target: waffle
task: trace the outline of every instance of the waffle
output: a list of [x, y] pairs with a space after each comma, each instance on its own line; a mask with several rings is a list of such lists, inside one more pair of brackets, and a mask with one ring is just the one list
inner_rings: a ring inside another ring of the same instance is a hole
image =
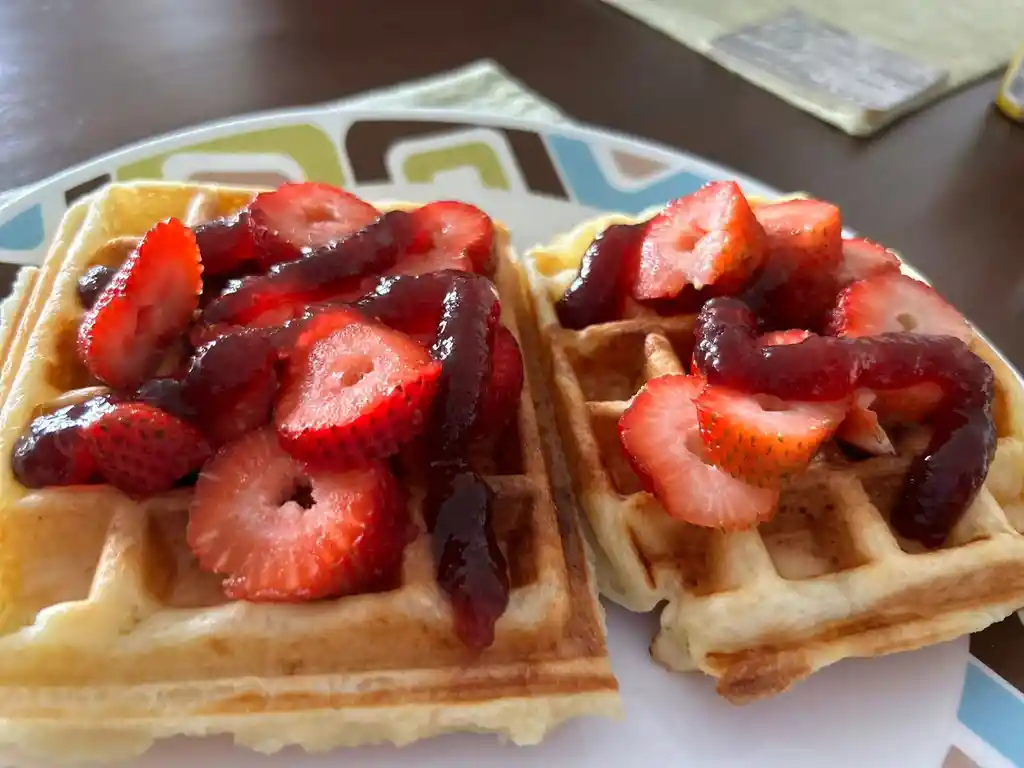
[[661, 627], [650, 648], [654, 659], [673, 670], [699, 669], [716, 678], [719, 693], [737, 704], [775, 694], [819, 669], [844, 657], [872, 656], [917, 648], [982, 629], [1024, 604], [1024, 406], [1020, 379], [985, 341], [975, 342], [975, 351], [994, 367], [997, 378], [995, 414], [999, 438], [996, 456], [983, 489], [941, 550], [928, 552], [895, 535], [886, 520], [911, 459], [927, 442], [922, 428], [895, 435], [898, 455], [853, 462], [827, 444], [809, 468], [784, 486], [775, 519], [755, 530], [731, 533], [689, 525], [669, 518], [652, 495], [644, 491], [625, 460], [617, 434], [618, 419], [645, 380], [664, 374], [686, 372], [694, 343], [694, 316], [661, 317], [633, 308], [624, 319], [575, 331], [561, 327], [553, 306], [575, 276], [586, 248], [596, 234], [612, 223], [631, 223], [648, 219], [613, 215], [587, 222], [549, 244], [530, 250], [521, 263], [529, 288], [538, 349], [545, 350], [543, 367], [562, 439], [565, 462], [597, 556], [600, 591], [632, 611], [648, 612], [663, 604]]
[[[36, 755], [107, 758], [135, 755], [163, 736], [231, 733], [240, 744], [268, 753], [293, 743], [310, 750], [385, 741], [401, 744], [449, 731], [493, 731], [520, 744], [537, 743], [552, 727], [580, 715], [619, 716], [619, 695], [609, 662], [594, 577], [575, 521], [562, 515], [552, 500], [528, 375], [518, 419], [505, 437], [501, 457], [477, 457], [477, 466], [494, 490], [497, 535], [511, 565], [512, 589], [509, 608], [497, 625], [494, 645], [480, 655], [469, 653], [453, 635], [450, 607], [437, 586], [420, 508], [423, 488], [410, 488], [410, 506], [422, 534], [406, 549], [400, 584], [390, 591], [293, 606], [230, 602], [222, 596], [219, 578], [199, 570], [183, 538], [191, 491], [184, 488], [135, 503], [108, 485], [28, 490], [15, 481], [10, 468], [11, 447], [34, 415], [89, 396], [88, 378], [75, 352], [75, 332], [82, 312], [75, 297], [76, 279], [91, 263], [119, 263], [136, 239], [159, 220], [176, 216], [191, 224], [232, 213], [252, 199], [256, 190], [192, 185], [140, 183], [111, 185], [70, 209], [43, 267], [24, 271], [13, 296], [3, 305], [3, 350], [0, 494], [0, 741]], [[521, 295], [506, 229], [498, 226], [499, 270], [495, 280], [503, 300], [503, 322], [516, 334], [515, 304]]]

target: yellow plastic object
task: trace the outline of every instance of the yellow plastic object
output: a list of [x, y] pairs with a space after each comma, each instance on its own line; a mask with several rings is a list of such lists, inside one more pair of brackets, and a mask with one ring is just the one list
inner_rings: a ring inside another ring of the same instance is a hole
[[1024, 48], [1022, 48], [1013, 59], [1000, 86], [996, 104], [1001, 111], [1015, 121], [1024, 123]]

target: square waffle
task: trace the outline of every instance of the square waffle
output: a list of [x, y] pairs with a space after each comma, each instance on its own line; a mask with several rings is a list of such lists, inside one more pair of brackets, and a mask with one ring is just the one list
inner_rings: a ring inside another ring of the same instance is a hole
[[[581, 534], [553, 502], [528, 375], [512, 445], [500, 458], [481, 457], [479, 468], [495, 492], [496, 532], [512, 569], [510, 606], [497, 624], [495, 644], [480, 655], [471, 655], [453, 634], [449, 602], [436, 585], [430, 547], [419, 510], [423, 489], [409, 488], [410, 504], [422, 534], [406, 549], [400, 584], [390, 591], [298, 605], [233, 603], [222, 596], [219, 578], [199, 570], [183, 538], [191, 493], [186, 487], [136, 503], [108, 485], [28, 490], [15, 480], [9, 464], [14, 443], [33, 416], [93, 394], [74, 345], [82, 310], [76, 298], [76, 280], [91, 264], [119, 264], [140, 236], [157, 222], [175, 216], [191, 225], [233, 213], [249, 202], [257, 190], [180, 184], [113, 184], [70, 208], [43, 266], [25, 269], [2, 311], [4, 363], [0, 389], [0, 741], [39, 755], [111, 758], [139, 753], [162, 736], [230, 733], [242, 744], [267, 753], [294, 743], [311, 750], [384, 741], [402, 744], [446, 731], [496, 731], [520, 744], [536, 743], [557, 724], [582, 715], [619, 716], [619, 695], [607, 656], [603, 617]], [[516, 335], [515, 306], [522, 295], [506, 229], [497, 225], [498, 287], [503, 303], [503, 322]]]
[[529, 287], [538, 350], [544, 350], [544, 371], [562, 440], [564, 461], [596, 551], [600, 591], [632, 611], [648, 612], [663, 604], [661, 627], [650, 649], [655, 660], [674, 670], [699, 669], [718, 679], [718, 692], [736, 703], [776, 694], [815, 671], [844, 657], [877, 655], [918, 648], [984, 628], [1024, 604], [1024, 404], [1021, 381], [992, 348], [979, 338], [972, 348], [994, 368], [998, 384], [994, 410], [999, 438], [996, 456], [983, 489], [941, 550], [928, 551], [895, 535], [886, 520], [911, 459], [927, 442], [922, 430], [909, 430], [897, 440], [897, 455], [852, 462], [827, 444], [811, 466], [784, 486], [775, 518], [755, 530], [731, 533], [691, 525], [669, 518], [652, 494], [645, 492], [626, 461], [618, 436], [617, 420], [645, 381], [663, 374], [687, 372], [694, 343], [694, 316], [660, 317], [639, 308], [629, 317], [576, 331], [561, 327], [554, 306], [577, 273], [584, 253], [596, 234], [612, 224], [645, 221], [654, 212], [635, 218], [613, 215], [595, 219], [526, 254], [520, 265]]

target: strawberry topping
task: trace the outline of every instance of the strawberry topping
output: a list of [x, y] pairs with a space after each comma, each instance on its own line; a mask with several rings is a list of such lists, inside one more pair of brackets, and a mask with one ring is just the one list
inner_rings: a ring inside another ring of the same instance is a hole
[[268, 312], [282, 312], [294, 317], [305, 304], [350, 295], [363, 286], [368, 276], [378, 275], [395, 264], [396, 260], [408, 249], [414, 233], [409, 215], [400, 211], [391, 211], [342, 241], [326, 244], [302, 259], [277, 264], [264, 275], [246, 278], [230, 285], [226, 291], [206, 307], [203, 313], [203, 322], [209, 325], [223, 323], [244, 325], [263, 317], [264, 323]]
[[648, 490], [654, 494], [669, 515], [679, 520], [697, 525], [732, 530], [746, 529], [768, 520], [774, 515], [778, 498], [778, 489], [760, 487], [744, 482], [709, 462], [700, 433], [697, 409], [693, 402], [700, 394], [704, 384], [697, 376], [665, 375], [648, 381], [635, 397], [620, 419], [618, 427], [620, 439], [635, 471]]
[[183, 384], [179, 379], [170, 377], [159, 377], [145, 381], [136, 391], [132, 397], [133, 401], [147, 404], [187, 421], [194, 421], [197, 415], [195, 410], [191, 404], [185, 401], [182, 395]]
[[493, 493], [484, 480], [469, 467], [468, 452], [491, 375], [491, 359], [501, 308], [492, 284], [479, 276], [454, 274], [444, 300], [438, 332], [430, 354], [443, 365], [425, 441], [429, 458], [429, 482], [424, 514], [431, 536], [439, 584], [452, 601], [454, 630], [467, 647], [482, 649], [492, 644], [496, 623], [508, 605], [510, 585], [509, 565], [498, 544], [493, 523]]
[[275, 419], [282, 444], [293, 456], [312, 463], [333, 466], [351, 466], [394, 454], [402, 444], [422, 432], [442, 368], [420, 344], [349, 309], [319, 313], [306, 323], [295, 344], [284, 386], [275, 409]]
[[974, 334], [966, 319], [930, 286], [903, 274], [890, 273], [857, 281], [847, 286], [840, 294], [833, 314], [831, 328], [835, 335], [853, 337], [876, 335], [881, 333], [907, 331], [920, 334], [953, 336], [969, 344]]
[[12, 460], [12, 466], [15, 477], [23, 486], [35, 488], [84, 484], [96, 481], [98, 471], [84, 431], [101, 416], [114, 408], [110, 397], [103, 396], [92, 398], [83, 403], [63, 407], [51, 413], [36, 417], [14, 445]]
[[418, 339], [428, 340], [432, 344], [441, 322], [445, 301], [455, 282], [464, 279], [465, 275], [460, 271], [446, 271], [419, 275], [390, 276], [380, 279], [376, 284], [374, 290], [368, 293], [354, 305], [359, 311], [396, 330]]
[[248, 217], [253, 247], [256, 255], [264, 269], [278, 263], [295, 260], [312, 251], [333, 244], [366, 227], [380, 215], [376, 208], [352, 194], [330, 185], [321, 183], [305, 182], [285, 184], [272, 191], [259, 194], [249, 207]]
[[[410, 254], [401, 259], [393, 266], [384, 271], [384, 276], [396, 276], [400, 275], [415, 276], [446, 270], [468, 272], [475, 272], [474, 264], [467, 254], [458, 252], [450, 253], [436, 248], [422, 254]], [[371, 279], [370, 290], [375, 280]], [[368, 292], [364, 290], [360, 296]]]
[[895, 455], [895, 449], [888, 435], [879, 420], [879, 416], [871, 407], [876, 398], [875, 394], [869, 390], [862, 390], [855, 394], [849, 411], [836, 433], [837, 439], [870, 455]]
[[487, 435], [497, 434], [516, 416], [524, 380], [523, 360], [519, 346], [514, 336], [504, 325], [497, 325], [494, 330], [489, 375], [481, 396], [480, 411], [474, 429], [478, 434]]
[[756, 206], [754, 212], [766, 235], [766, 247], [763, 266], [754, 282], [745, 293], [745, 300], [764, 323], [773, 328], [801, 328], [817, 331], [826, 320], [827, 313], [833, 305], [838, 286], [837, 273], [842, 262], [842, 226], [839, 210], [835, 206], [816, 200], [798, 199]]
[[932, 435], [926, 450], [915, 458], [908, 471], [901, 495], [889, 519], [897, 532], [930, 547], [940, 546], [977, 494], [995, 453], [996, 433], [992, 412], [995, 383], [993, 370], [958, 338], [910, 333], [886, 333], [860, 338], [812, 337], [796, 345], [761, 347], [756, 344], [756, 317], [739, 299], [715, 298], [703, 306], [695, 325], [697, 343], [693, 362], [709, 382], [734, 388], [745, 392], [811, 400], [835, 400], [851, 396], [859, 389], [896, 390], [926, 382], [939, 387], [943, 397], [931, 419]]
[[842, 243], [842, 263], [839, 269], [838, 277], [839, 285], [844, 287], [854, 281], [889, 274], [896, 274], [900, 272], [900, 261], [893, 252], [878, 244], [866, 239], [844, 239]]
[[84, 309], [91, 309], [116, 274], [116, 270], [105, 265], [98, 264], [91, 267], [78, 279], [76, 287], [79, 302]]
[[170, 489], [175, 482], [200, 468], [211, 453], [209, 444], [197, 429], [177, 417], [144, 403], [125, 402], [114, 405], [85, 428], [84, 433], [98, 470], [105, 480], [131, 496], [142, 497]]
[[809, 338], [813, 335], [808, 331], [801, 329], [787, 329], [789, 330], [775, 331], [764, 334], [757, 339], [759, 347], [765, 347], [797, 344]]
[[136, 251], [125, 261], [79, 326], [78, 350], [89, 372], [99, 380], [119, 389], [133, 389], [156, 371], [166, 350], [185, 333], [197, 307], [202, 284], [199, 251], [192, 233], [175, 218], [159, 224], [148, 232]]
[[911, 424], [924, 422], [937, 410], [943, 400], [943, 393], [940, 386], [932, 382], [923, 382], [900, 388], [874, 390], [875, 399], [870, 406], [877, 414], [882, 424]]
[[216, 220], [196, 226], [193, 230], [202, 259], [204, 279], [225, 275], [236, 275], [252, 268], [255, 257], [247, 212], [243, 211], [239, 216]]
[[581, 329], [593, 324], [615, 320], [621, 317], [626, 301], [630, 297], [639, 266], [641, 245], [646, 231], [646, 225], [613, 224], [600, 232], [588, 247], [582, 259], [579, 273], [555, 306], [559, 319], [565, 328]]
[[249, 432], [221, 449], [200, 475], [189, 515], [187, 542], [204, 569], [229, 576], [223, 584], [227, 597], [252, 601], [303, 601], [386, 588], [396, 580], [404, 548], [413, 533], [404, 499], [386, 465], [377, 462], [345, 472], [315, 470], [283, 451], [272, 428]]
[[812, 403], [790, 402], [764, 395], [749, 395], [727, 387], [708, 385], [694, 401], [706, 456], [718, 467], [752, 484], [769, 487], [778, 485], [780, 477], [804, 470], [822, 444], [831, 437], [846, 413], [846, 403]]
[[754, 214], [737, 184], [733, 182], [711, 182], [692, 194], [674, 201], [649, 222], [642, 247], [639, 271], [633, 290], [633, 296], [639, 300], [668, 298], [676, 296], [689, 284], [698, 289], [714, 284], [729, 290], [739, 289], [760, 265], [763, 253], [762, 233]]
[[486, 213], [473, 205], [456, 201], [438, 201], [426, 204], [410, 212], [417, 235], [407, 260], [403, 260], [392, 274], [421, 274], [429, 270], [425, 267], [431, 264], [447, 264], [446, 268], [455, 268], [489, 275], [493, 269], [495, 234], [494, 223]]
[[204, 433], [216, 444], [227, 442], [270, 421], [273, 401], [278, 387], [276, 367], [278, 353], [270, 337], [259, 332], [245, 331], [221, 336], [198, 349], [182, 382], [181, 397], [192, 409]]

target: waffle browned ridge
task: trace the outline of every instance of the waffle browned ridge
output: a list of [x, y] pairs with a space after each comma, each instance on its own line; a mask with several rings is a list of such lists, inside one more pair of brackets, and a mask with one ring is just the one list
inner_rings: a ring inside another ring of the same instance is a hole
[[661, 606], [661, 629], [650, 647], [654, 658], [673, 670], [699, 669], [718, 678], [718, 692], [736, 703], [776, 694], [813, 672], [844, 657], [876, 655], [917, 648], [984, 628], [1024, 604], [1024, 415], [1021, 380], [984, 340], [975, 341], [974, 350], [993, 366], [997, 377], [996, 419], [999, 438], [996, 456], [983, 489], [940, 551], [926, 551], [894, 534], [887, 519], [911, 459], [928, 441], [923, 428], [894, 435], [898, 456], [854, 461], [827, 445], [807, 470], [784, 486], [775, 518], [754, 530], [730, 533], [686, 524], [669, 518], [652, 495], [643, 491], [623, 454], [617, 432], [617, 421], [643, 383], [659, 374], [687, 372], [693, 346], [693, 316], [662, 317], [635, 308], [627, 318], [572, 331], [561, 326], [553, 306], [573, 278], [592, 238], [611, 223], [631, 223], [647, 219], [613, 215], [593, 220], [525, 255], [521, 266], [529, 286], [534, 327], [544, 353], [543, 375], [554, 403], [566, 464], [596, 550], [601, 591], [632, 611], [649, 612]]
[[[619, 716], [620, 702], [608, 659], [594, 576], [575, 522], [554, 506], [541, 438], [555, 429], [538, 421], [531, 394], [536, 386], [528, 370], [518, 419], [503, 438], [503, 450], [475, 457], [476, 467], [495, 491], [495, 531], [512, 569], [510, 606], [497, 624], [494, 645], [473, 656], [455, 637], [448, 602], [438, 588], [421, 512], [423, 488], [410, 487], [411, 512], [422, 533], [406, 550], [400, 582], [388, 591], [297, 605], [252, 604], [224, 599], [219, 578], [199, 569], [184, 539], [191, 490], [182, 489], [137, 502], [108, 486], [28, 490], [15, 481], [9, 464], [13, 445], [33, 416], [86, 396], [90, 381], [75, 352], [75, 333], [82, 313], [75, 295], [76, 278], [95, 263], [118, 264], [130, 243], [158, 221], [177, 216], [190, 225], [232, 214], [250, 201], [257, 190], [190, 184], [143, 182], [111, 185], [71, 208], [42, 268], [27, 272], [4, 310], [3, 344], [9, 359], [3, 375], [0, 494], [0, 741], [37, 755], [111, 758], [140, 753], [158, 737], [231, 733], [240, 743], [268, 753], [292, 743], [313, 749], [386, 741], [405, 743], [452, 730], [493, 731], [522, 744], [535, 743], [564, 720], [585, 715]], [[522, 295], [506, 229], [498, 225], [498, 287], [505, 325], [518, 337], [517, 310]], [[412, 208], [412, 204], [392, 203], [380, 208]]]

